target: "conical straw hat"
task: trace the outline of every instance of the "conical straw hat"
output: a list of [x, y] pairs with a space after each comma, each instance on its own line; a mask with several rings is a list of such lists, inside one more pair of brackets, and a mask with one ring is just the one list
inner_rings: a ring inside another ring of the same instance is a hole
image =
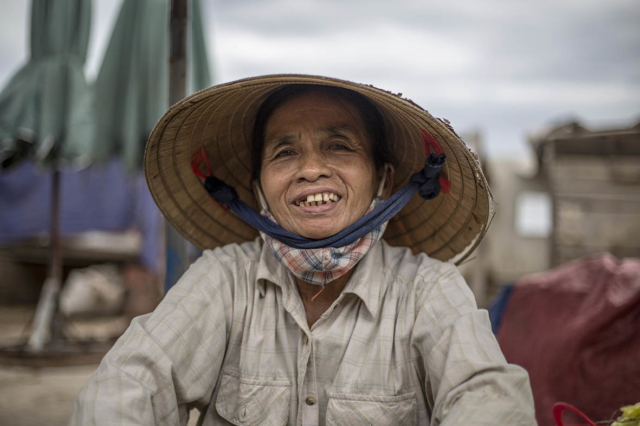
[[145, 154], [145, 172], [150, 190], [159, 208], [174, 227], [199, 248], [208, 249], [232, 243], [241, 243], [255, 238], [259, 233], [234, 214], [215, 203], [205, 189], [201, 180], [192, 169], [192, 160], [204, 150], [214, 175], [235, 188], [240, 198], [258, 210], [258, 203], [252, 190], [250, 149], [256, 112], [263, 101], [275, 91], [291, 84], [306, 84], [332, 86], [353, 90], [365, 96], [378, 108], [384, 120], [389, 143], [400, 161], [394, 179], [395, 190], [407, 183], [410, 176], [424, 166], [426, 155], [421, 134], [424, 130], [435, 138], [448, 158], [441, 174], [449, 182], [449, 188], [428, 202], [416, 195], [389, 223], [384, 238], [390, 245], [410, 247], [414, 253], [422, 252], [439, 260], [460, 262], [475, 248], [486, 231], [493, 212], [493, 202], [486, 180], [475, 157], [446, 122], [435, 118], [410, 100], [374, 87], [326, 77], [303, 75], [270, 75], [245, 79], [211, 87], [194, 94], [175, 104], [160, 120], [150, 135]]

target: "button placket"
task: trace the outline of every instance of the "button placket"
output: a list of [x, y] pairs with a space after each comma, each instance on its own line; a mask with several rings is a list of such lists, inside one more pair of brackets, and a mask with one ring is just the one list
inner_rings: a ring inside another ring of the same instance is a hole
[[[317, 425], [319, 417], [319, 409], [315, 371], [315, 364], [313, 361], [315, 346], [313, 345], [315, 332], [305, 336], [308, 338], [308, 344], [302, 348], [306, 355], [307, 363], [305, 367], [306, 371], [300, 386], [299, 401], [299, 412], [301, 424]], [[317, 322], [314, 326], [318, 324]]]
[[[302, 344], [299, 351], [298, 356], [298, 386], [299, 392], [303, 391], [305, 383], [305, 378], [307, 374], [307, 369], [309, 361], [311, 350], [310, 352], [309, 338], [307, 334], [302, 330]], [[303, 396], [299, 394], [299, 404], [301, 404], [303, 400]]]

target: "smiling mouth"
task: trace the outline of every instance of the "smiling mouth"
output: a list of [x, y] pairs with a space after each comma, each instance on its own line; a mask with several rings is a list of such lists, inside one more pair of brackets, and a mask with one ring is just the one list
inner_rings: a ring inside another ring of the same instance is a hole
[[315, 206], [319, 206], [336, 202], [342, 198], [338, 195], [333, 193], [318, 193], [316, 194], [312, 194], [307, 196], [306, 200], [299, 200], [295, 201], [295, 205], [302, 207]]

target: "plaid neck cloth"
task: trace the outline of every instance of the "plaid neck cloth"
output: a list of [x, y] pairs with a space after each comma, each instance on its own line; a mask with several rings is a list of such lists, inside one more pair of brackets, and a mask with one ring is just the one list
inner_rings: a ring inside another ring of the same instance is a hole
[[[352, 243], [343, 247], [333, 248], [299, 249], [291, 247], [261, 232], [261, 236], [279, 261], [297, 277], [309, 283], [323, 286], [343, 275], [353, 268], [375, 243], [380, 239], [384, 232], [388, 222], [384, 222], [364, 236]], [[376, 197], [366, 213], [370, 211], [383, 201], [381, 197]], [[276, 222], [268, 210], [264, 209], [261, 214], [274, 222]]]

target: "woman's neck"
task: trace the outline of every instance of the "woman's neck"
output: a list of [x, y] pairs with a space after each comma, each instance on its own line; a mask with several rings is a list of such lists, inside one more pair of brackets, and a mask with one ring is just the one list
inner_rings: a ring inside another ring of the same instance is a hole
[[325, 285], [324, 289], [317, 285], [308, 283], [296, 277], [295, 278], [298, 290], [304, 306], [306, 314], [309, 329], [333, 303], [340, 295], [352, 275], [355, 267], [345, 274]]

